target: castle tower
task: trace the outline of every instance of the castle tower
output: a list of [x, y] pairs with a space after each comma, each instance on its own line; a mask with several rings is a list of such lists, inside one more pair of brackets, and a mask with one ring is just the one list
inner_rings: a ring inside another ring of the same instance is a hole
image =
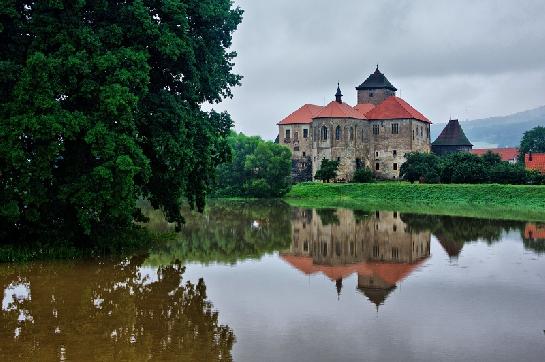
[[340, 84], [338, 83], [337, 91], [335, 95], [336, 99], [337, 104], [338, 103], [342, 103], [342, 97], [343, 97], [342, 93], [340, 89]]
[[376, 105], [380, 104], [383, 101], [387, 98], [391, 96], [395, 96], [397, 90], [388, 80], [383, 73], [379, 72], [378, 64], [375, 72], [368, 77], [363, 83], [356, 88], [358, 95], [358, 104], [369, 103]]

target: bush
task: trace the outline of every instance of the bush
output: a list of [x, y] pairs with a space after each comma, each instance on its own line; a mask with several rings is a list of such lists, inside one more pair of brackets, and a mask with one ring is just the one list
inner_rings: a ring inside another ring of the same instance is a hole
[[411, 182], [420, 181], [430, 183], [435, 183], [439, 182], [439, 176], [441, 172], [441, 160], [436, 154], [413, 152], [407, 154], [406, 157], [407, 161], [401, 165], [400, 172], [400, 177]]
[[321, 167], [320, 168], [316, 173], [314, 177], [316, 179], [321, 180], [329, 184], [330, 180], [335, 179], [337, 175], [337, 171], [339, 163], [338, 161], [328, 160], [324, 158], [321, 163]]
[[482, 157], [468, 153], [456, 153], [447, 155], [440, 157], [432, 154], [422, 153], [408, 153], [407, 160], [400, 168], [400, 176], [406, 180], [413, 182], [418, 180], [422, 182], [433, 183], [439, 182], [444, 183], [467, 183], [471, 184], [484, 183], [517, 184], [545, 184], [545, 176], [537, 172], [525, 170], [523, 166], [518, 164], [511, 164], [501, 160], [500, 156], [491, 152], [488, 152]]
[[373, 172], [369, 168], [365, 167], [366, 168], [360, 168], [355, 171], [352, 181], [356, 183], [366, 183], [373, 182], [375, 178]]
[[484, 183], [488, 181], [487, 172], [485, 172], [485, 163], [481, 157], [468, 153], [453, 153], [443, 157], [442, 162], [442, 168], [440, 176], [440, 181], [443, 183]]

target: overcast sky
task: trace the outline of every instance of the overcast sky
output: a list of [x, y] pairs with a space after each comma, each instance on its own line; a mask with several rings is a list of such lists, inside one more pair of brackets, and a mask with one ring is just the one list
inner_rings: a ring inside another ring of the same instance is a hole
[[234, 98], [213, 107], [218, 110], [228, 110], [233, 117], [236, 130], [274, 140], [278, 131], [276, 123], [305, 103], [324, 104], [334, 99], [337, 81], [341, 83], [345, 101], [353, 106], [356, 102], [356, 88], [379, 65], [380, 69], [399, 90], [397, 94], [427, 116], [435, 123], [447, 122], [450, 117], [464, 120], [507, 114], [545, 105], [545, 0], [438, 1], [430, 0], [234, 0], [245, 12], [243, 21], [234, 36], [233, 50], [237, 51], [236, 72], [244, 76], [241, 87], [234, 88]]

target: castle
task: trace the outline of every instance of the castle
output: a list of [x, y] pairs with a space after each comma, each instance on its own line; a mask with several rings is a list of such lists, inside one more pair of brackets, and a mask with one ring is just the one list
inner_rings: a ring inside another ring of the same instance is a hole
[[312, 180], [323, 159], [337, 160], [339, 164], [337, 179], [341, 181], [350, 181], [358, 168], [367, 167], [373, 170], [378, 178], [399, 179], [399, 168], [405, 160], [405, 154], [411, 152], [430, 152], [430, 120], [402, 99], [396, 96], [396, 89], [380, 71], [377, 66], [375, 72], [356, 88], [358, 104], [353, 107], [342, 101], [342, 93], [338, 84], [335, 100], [324, 106], [306, 104], [279, 122], [279, 142], [289, 147], [292, 153], [292, 179], [297, 182]]
[[330, 209], [315, 210], [309, 209], [295, 209], [292, 218], [292, 242], [289, 250], [280, 254], [281, 258], [300, 271], [308, 275], [322, 273], [336, 284], [338, 294], [343, 286], [343, 280], [353, 274], [357, 274], [357, 289], [378, 307], [382, 304], [399, 283], [421, 265], [430, 255], [431, 232], [427, 230], [412, 230], [404, 219], [410, 218], [396, 212], [383, 211], [366, 212], [343, 209], [334, 210]]

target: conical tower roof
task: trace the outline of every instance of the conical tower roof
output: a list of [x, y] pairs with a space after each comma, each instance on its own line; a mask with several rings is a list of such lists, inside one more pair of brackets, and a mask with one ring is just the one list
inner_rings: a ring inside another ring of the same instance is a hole
[[458, 120], [454, 119], [449, 121], [436, 140], [431, 144], [434, 146], [473, 146], [466, 136]]
[[397, 288], [395, 285], [389, 288], [376, 288], [362, 287], [358, 287], [359, 291], [363, 293], [377, 308], [381, 305], [383, 305], [386, 299], [393, 290]]
[[375, 72], [368, 77], [365, 81], [356, 88], [356, 90], [361, 90], [382, 89], [388, 89], [394, 91], [398, 91], [388, 80], [383, 73], [381, 73], [377, 65]]

